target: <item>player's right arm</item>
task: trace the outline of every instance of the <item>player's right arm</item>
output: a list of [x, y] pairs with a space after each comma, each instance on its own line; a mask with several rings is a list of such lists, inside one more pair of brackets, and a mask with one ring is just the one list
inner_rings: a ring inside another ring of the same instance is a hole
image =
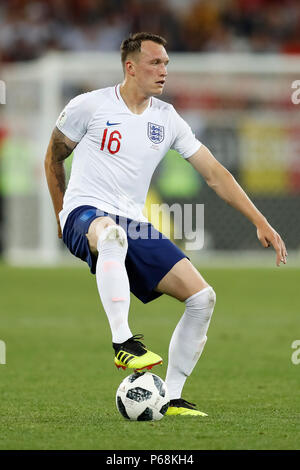
[[185, 158], [186, 158], [199, 174], [203, 176], [208, 185], [226, 202], [239, 211], [253, 223], [257, 229], [257, 236], [262, 245], [265, 247], [272, 245], [276, 253], [276, 263], [278, 267], [281, 262], [286, 263], [287, 253], [285, 243], [263, 215], [256, 207], [229, 171], [215, 159], [209, 150], [196, 139], [190, 128], [184, 120], [173, 110], [174, 136], [173, 148]]
[[53, 204], [57, 222], [58, 232], [58, 237], [62, 239], [62, 235], [59, 218], [59, 213], [62, 209], [63, 205], [63, 199], [66, 187], [66, 183], [64, 165], [64, 160], [72, 153], [78, 142], [74, 142], [67, 137], [55, 126], [47, 150], [45, 161], [45, 169], [46, 177]]
[[276, 252], [276, 263], [278, 267], [282, 261], [286, 265], [287, 252], [285, 244], [280, 235], [277, 233], [264, 216], [256, 207], [229, 171], [220, 163], [216, 159], [203, 144], [198, 151], [188, 159], [189, 163], [202, 175], [209, 186], [227, 203], [239, 211], [255, 225], [257, 230], [257, 236], [263, 247], [267, 248], [271, 244]]

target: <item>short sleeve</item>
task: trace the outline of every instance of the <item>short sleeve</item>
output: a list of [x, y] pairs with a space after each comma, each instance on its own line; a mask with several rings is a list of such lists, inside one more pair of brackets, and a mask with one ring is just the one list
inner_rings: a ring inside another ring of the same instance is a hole
[[174, 133], [174, 139], [171, 148], [177, 151], [185, 159], [190, 157], [199, 149], [202, 144], [195, 136], [190, 127], [182, 117], [177, 113], [172, 106], [172, 118]]
[[62, 112], [57, 120], [56, 126], [59, 130], [70, 139], [75, 142], [79, 142], [85, 134], [89, 123], [93, 113], [93, 108], [90, 97], [90, 93], [86, 93], [77, 96], [68, 103]]

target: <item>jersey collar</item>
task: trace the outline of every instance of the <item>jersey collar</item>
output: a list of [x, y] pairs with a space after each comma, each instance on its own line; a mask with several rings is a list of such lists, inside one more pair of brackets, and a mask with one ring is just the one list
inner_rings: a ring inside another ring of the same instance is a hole
[[122, 97], [120, 92], [120, 88], [121, 84], [117, 84], [114, 88], [115, 95], [117, 100], [123, 104], [123, 105], [129, 113], [135, 116], [142, 116], [148, 109], [152, 107], [152, 97], [150, 98], [149, 103], [147, 107], [143, 112], [142, 114], [137, 114], [132, 112], [128, 107], [124, 101]]

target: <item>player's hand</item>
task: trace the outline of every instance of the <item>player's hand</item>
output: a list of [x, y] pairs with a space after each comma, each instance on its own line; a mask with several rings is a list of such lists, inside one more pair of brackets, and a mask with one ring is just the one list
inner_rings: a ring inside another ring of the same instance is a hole
[[274, 230], [268, 222], [266, 222], [261, 225], [257, 227], [257, 236], [263, 247], [267, 248], [272, 245], [276, 253], [276, 265], [279, 266], [281, 262], [286, 264], [287, 260], [287, 255], [288, 255], [285, 244], [278, 233]]

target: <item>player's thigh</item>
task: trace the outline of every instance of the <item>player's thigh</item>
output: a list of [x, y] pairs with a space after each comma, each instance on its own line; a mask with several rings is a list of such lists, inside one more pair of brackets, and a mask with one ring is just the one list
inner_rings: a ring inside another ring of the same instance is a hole
[[104, 229], [110, 225], [116, 225], [116, 222], [108, 216], [102, 216], [104, 217], [99, 217], [93, 220], [90, 225], [87, 233], [86, 236], [88, 240], [89, 246], [92, 253], [97, 255], [98, 251], [97, 248], [97, 244], [99, 237]]
[[209, 285], [197, 270], [187, 258], [183, 258], [173, 266], [173, 267], [160, 281], [155, 290], [171, 296], [181, 301], [183, 301], [203, 289]]

